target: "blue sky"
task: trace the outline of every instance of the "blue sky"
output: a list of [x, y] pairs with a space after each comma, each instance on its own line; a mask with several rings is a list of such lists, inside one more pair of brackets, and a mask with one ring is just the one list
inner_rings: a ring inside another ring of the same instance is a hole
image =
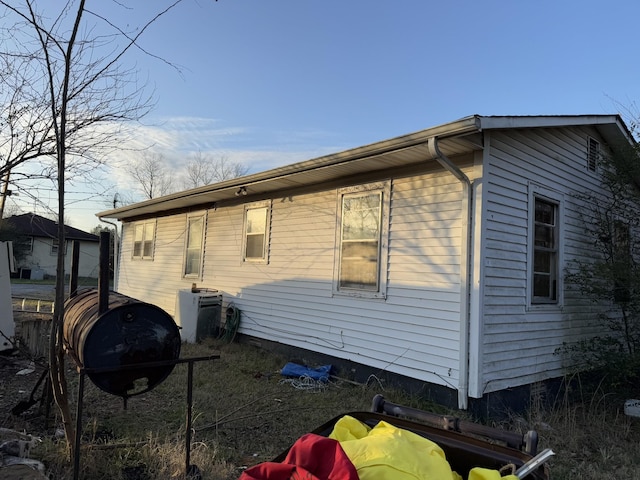
[[[178, 168], [190, 153], [200, 151], [247, 163], [251, 173], [402, 135], [474, 114], [496, 115], [633, 113], [640, 98], [640, 63], [637, 59], [637, 23], [640, 16], [640, 1], [512, 1], [340, 0], [184, 0], [177, 8], [150, 27], [139, 42], [146, 50], [180, 67], [181, 72], [154, 57], [135, 53], [126, 59], [155, 90], [156, 108], [144, 121], [136, 141], [152, 145]], [[99, 198], [77, 201], [67, 211], [71, 225], [89, 230], [99, 222], [93, 215], [108, 208], [109, 199], [127, 180], [121, 169], [114, 168], [105, 174], [115, 185]], [[122, 25], [137, 25], [171, 2], [164, 0], [130, 0], [127, 8], [105, 0], [94, 0], [87, 3]]]
[[247, 139], [267, 145], [286, 144], [300, 133], [304, 142], [354, 146], [406, 133], [473, 114], [533, 114], [610, 113], [615, 106], [612, 99], [625, 103], [637, 99], [640, 77], [635, 54], [640, 6], [637, 2], [607, 2], [605, 11], [602, 2], [541, 1], [429, 2], [422, 0], [380, 1], [376, 0], [282, 1], [188, 1], [157, 25], [142, 42], [168, 59], [184, 65], [184, 80], [158, 63], [153, 69], [159, 100], [156, 115], [213, 118], [226, 126], [247, 129]]

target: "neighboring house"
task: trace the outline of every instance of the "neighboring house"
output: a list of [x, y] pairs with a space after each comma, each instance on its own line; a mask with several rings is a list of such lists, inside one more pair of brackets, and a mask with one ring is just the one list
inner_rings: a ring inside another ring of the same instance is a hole
[[[27, 256], [16, 263], [21, 278], [36, 279], [41, 279], [45, 276], [56, 277], [57, 256], [59, 247], [58, 240], [58, 225], [55, 221], [30, 213], [19, 215], [15, 215], [5, 219], [14, 229], [17, 234], [27, 237], [30, 243]], [[88, 277], [97, 278], [99, 269], [99, 237], [70, 226], [65, 226], [66, 245], [64, 246], [65, 252], [65, 269], [66, 273], [71, 273], [72, 244], [75, 240], [79, 242], [79, 256], [78, 273], [79, 277]]]
[[592, 328], [596, 316], [589, 302], [566, 289], [562, 274], [568, 262], [592, 248], [592, 239], [586, 238], [575, 195], [600, 189], [599, 157], [618, 145], [633, 145], [632, 136], [618, 115], [576, 116], [474, 116], [393, 139], [104, 212], [97, 216], [119, 219], [123, 228], [117, 285], [120, 292], [158, 305], [173, 315], [177, 290], [197, 286], [218, 290], [241, 311], [240, 333], [260, 342], [299, 348], [334, 359], [352, 361], [371, 372], [389, 372], [417, 381], [433, 398], [465, 408], [485, 409], [541, 389], [543, 381], [564, 375], [562, 359], [554, 353], [559, 346]]

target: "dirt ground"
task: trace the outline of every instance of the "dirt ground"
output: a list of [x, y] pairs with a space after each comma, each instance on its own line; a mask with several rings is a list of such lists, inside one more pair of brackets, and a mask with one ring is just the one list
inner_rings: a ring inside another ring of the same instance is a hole
[[[324, 423], [339, 412], [367, 409], [375, 392], [348, 382], [336, 382], [321, 393], [295, 388], [290, 384], [281, 382], [279, 371], [285, 360], [255, 347], [225, 342], [204, 342], [199, 345], [184, 345], [180, 356], [202, 358], [213, 353], [221, 355], [216, 361], [199, 362], [194, 365], [193, 416], [193, 447], [194, 463], [208, 473], [203, 478], [227, 479], [237, 477], [243, 468], [274, 458], [301, 435]], [[83, 415], [87, 421], [83, 433], [83, 444], [139, 442], [148, 438], [150, 431], [154, 436], [150, 448], [162, 451], [167, 448], [184, 448], [183, 434], [186, 393], [186, 365], [178, 365], [167, 380], [147, 394], [132, 398], [125, 409], [121, 398], [102, 392], [90, 382], [86, 382]], [[0, 356], [0, 415], [2, 427], [42, 438], [44, 445], [60, 444], [56, 441], [64, 437], [57, 405], [41, 400], [44, 393], [45, 356], [29, 355], [25, 340], [19, 348]], [[51, 458], [38, 456], [47, 466], [54, 478], [67, 478], [69, 466], [61, 462], [51, 465]], [[75, 367], [69, 363], [67, 371], [74, 419], [78, 377]], [[101, 458], [82, 456], [83, 478], [97, 478], [90, 469], [96, 467]], [[153, 457], [171, 467], [169, 460], [183, 462], [183, 453], [176, 455], [172, 452], [160, 455], [156, 452]], [[35, 318], [32, 314], [16, 313], [16, 337], [22, 338], [23, 321]], [[174, 478], [170, 476], [148, 476], [132, 477], [128, 474], [127, 479]], [[124, 477], [124, 471], [136, 462], [126, 462], [117, 478]]]
[[53, 425], [49, 426], [45, 416], [47, 402], [43, 397], [47, 371], [44, 365], [44, 360], [34, 358], [23, 348], [17, 348], [13, 350], [0, 352], [0, 463], [3, 467], [0, 476], [8, 480], [19, 479], [23, 480], [44, 478], [37, 470], [27, 465], [10, 465], [14, 458], [9, 455], [16, 455], [29, 457], [28, 450], [17, 451], [12, 441], [19, 440], [27, 440], [29, 435], [39, 439], [49, 435], [55, 436], [55, 429]]
[[[228, 344], [202, 345], [183, 352], [186, 357], [200, 357], [210, 351], [221, 354], [215, 362], [202, 362], [195, 365], [193, 400], [194, 412], [194, 461], [206, 474], [203, 479], [229, 480], [237, 478], [243, 468], [274, 458], [304, 433], [311, 431], [338, 413], [369, 409], [373, 395], [382, 392], [390, 401], [423, 409], [430, 409], [416, 397], [379, 385], [361, 386], [349, 382], [334, 384], [321, 392], [298, 390], [280, 380], [277, 371], [285, 360], [298, 361], [303, 359], [282, 359], [246, 345]], [[639, 430], [637, 421], [620, 414], [619, 409], [605, 408], [607, 397], [596, 396], [583, 403], [560, 405], [548, 411], [533, 411], [529, 417], [513, 417], [514, 423], [501, 425], [512, 431], [533, 428], [541, 434], [539, 449], [551, 447], [557, 455], [550, 463], [553, 479], [574, 478], [609, 480], [621, 478], [638, 478], [640, 459], [637, 452]], [[84, 415], [97, 419], [96, 430], [91, 432], [97, 442], [104, 435], [116, 432], [116, 440], [137, 441], [139, 430], [145, 435], [148, 429], [155, 432], [153, 439], [178, 438], [175, 442], [152, 446], [156, 456], [162, 460], [175, 459], [182, 465], [183, 453], [161, 450], [165, 447], [183, 447], [183, 439], [175, 434], [184, 426], [185, 370], [184, 364], [156, 389], [131, 401], [127, 410], [123, 410], [120, 398], [105, 394], [88, 385]], [[33, 358], [21, 349], [0, 355], [0, 426], [40, 437], [45, 440], [58, 438], [59, 415], [54, 404], [48, 418], [39, 400], [43, 393], [42, 383], [36, 388], [44, 370], [44, 357]], [[83, 458], [84, 478], [125, 478], [123, 472], [119, 477], [94, 475], [92, 468], [99, 458], [97, 453], [91, 460]], [[174, 477], [154, 475], [128, 477], [147, 480]], [[78, 377], [70, 366], [67, 379], [72, 383]], [[121, 470], [137, 468], [138, 464], [129, 462]], [[61, 463], [58, 472], [69, 467]], [[71, 478], [59, 474], [50, 478]], [[16, 315], [18, 326], [23, 317]], [[5, 472], [0, 472], [0, 478], [6, 479]]]
[[[37, 435], [44, 433], [45, 426], [44, 420], [39, 413], [40, 401], [44, 391], [46, 362], [44, 358], [35, 358], [24, 348], [19, 346], [15, 350], [0, 352], [0, 416], [3, 428], [13, 429]], [[24, 318], [41, 318], [43, 317], [31, 314], [15, 314], [15, 319], [18, 327]]]

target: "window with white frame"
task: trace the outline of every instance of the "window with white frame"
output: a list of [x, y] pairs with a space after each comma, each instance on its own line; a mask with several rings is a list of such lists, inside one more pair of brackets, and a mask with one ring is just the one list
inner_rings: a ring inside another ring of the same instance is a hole
[[187, 217], [185, 256], [184, 273], [184, 277], [199, 277], [201, 271], [203, 247], [204, 229], [205, 222], [203, 214], [198, 216], [191, 216]]
[[269, 236], [270, 212], [270, 203], [266, 202], [261, 202], [245, 206], [244, 219], [244, 233], [243, 260], [249, 262], [261, 262], [266, 263], [268, 260]]
[[558, 304], [560, 295], [560, 219], [561, 205], [560, 201], [534, 192], [533, 199], [532, 225], [533, 237], [531, 243], [532, 268], [530, 270], [531, 304]]
[[155, 232], [155, 220], [152, 221], [138, 222], [134, 224], [134, 236], [132, 257], [135, 259], [153, 259]]
[[336, 258], [334, 292], [352, 295], [384, 298], [386, 294], [386, 275], [389, 197], [390, 187], [387, 182], [340, 189], [339, 194], [339, 229], [336, 242], [338, 248]]
[[[51, 256], [55, 256], [58, 254], [59, 248], [59, 243], [58, 238], [52, 238], [51, 240], [50, 253]], [[66, 247], [64, 250], [64, 254], [66, 255]], [[65, 248], [66, 246], [66, 241], [65, 243]]]

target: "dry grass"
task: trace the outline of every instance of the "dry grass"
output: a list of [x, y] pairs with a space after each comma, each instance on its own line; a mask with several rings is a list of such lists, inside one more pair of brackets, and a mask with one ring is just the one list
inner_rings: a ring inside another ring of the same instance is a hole
[[[204, 479], [236, 479], [244, 467], [274, 458], [301, 436], [341, 413], [357, 410], [369, 410], [372, 397], [384, 387], [376, 382], [366, 386], [346, 381], [334, 382], [322, 390], [295, 389], [290, 383], [281, 383], [280, 368], [289, 360], [248, 345], [216, 343], [212, 341], [198, 345], [185, 345], [181, 356], [190, 358], [219, 353], [221, 359], [198, 362], [194, 365], [192, 463], [198, 466]], [[186, 371], [187, 365], [178, 365], [167, 379], [150, 392], [130, 399], [126, 411], [121, 399], [104, 393], [88, 382], [85, 392], [81, 465], [81, 478], [127, 480], [184, 478], [185, 468]], [[520, 431], [535, 427], [541, 437], [540, 449], [550, 447], [558, 454], [551, 462], [552, 479], [640, 479], [640, 420], [623, 416], [620, 402], [600, 393], [581, 402], [571, 403], [565, 398], [557, 399], [551, 409], [533, 408], [526, 416], [514, 417], [505, 427]], [[47, 464], [51, 480], [71, 479], [72, 468], [65, 458], [65, 442], [54, 438], [52, 430], [42, 431], [44, 442], [34, 453]], [[391, 401], [425, 409], [436, 408], [413, 396], [387, 388], [382, 392]], [[70, 368], [71, 391], [75, 394], [76, 372]], [[38, 424], [25, 422], [24, 429], [36, 428]]]
[[552, 479], [616, 480], [621, 478], [630, 479], [640, 479], [640, 419], [626, 416], [623, 411], [623, 398], [597, 390], [580, 401], [570, 400], [565, 396], [556, 400], [552, 408], [543, 410], [534, 411], [533, 427], [539, 432], [543, 444], [554, 449], [556, 456], [551, 463]]
[[[279, 371], [287, 360], [249, 345], [229, 344], [213, 342], [196, 345], [184, 345], [181, 357], [192, 358], [219, 353], [220, 359], [203, 361], [194, 363], [193, 392], [193, 429], [191, 463], [198, 466], [204, 479], [232, 479], [238, 477], [243, 468], [272, 458], [287, 448], [300, 436], [342, 412], [369, 409], [372, 398], [379, 390], [380, 385], [370, 386], [358, 385], [345, 381], [337, 381], [322, 389], [300, 389], [282, 381]], [[150, 392], [130, 399], [125, 410], [122, 399], [102, 392], [87, 381], [85, 386], [81, 464], [82, 478], [93, 479], [146, 478], [153, 479], [178, 478], [185, 473], [185, 432], [187, 405], [187, 366], [182, 364], [177, 366], [167, 379]], [[64, 461], [65, 443], [48, 439], [36, 453], [45, 461], [55, 479], [71, 478], [71, 466]], [[70, 369], [69, 376], [72, 393], [76, 394], [77, 373]], [[114, 448], [113, 444], [127, 444], [122, 448]]]

